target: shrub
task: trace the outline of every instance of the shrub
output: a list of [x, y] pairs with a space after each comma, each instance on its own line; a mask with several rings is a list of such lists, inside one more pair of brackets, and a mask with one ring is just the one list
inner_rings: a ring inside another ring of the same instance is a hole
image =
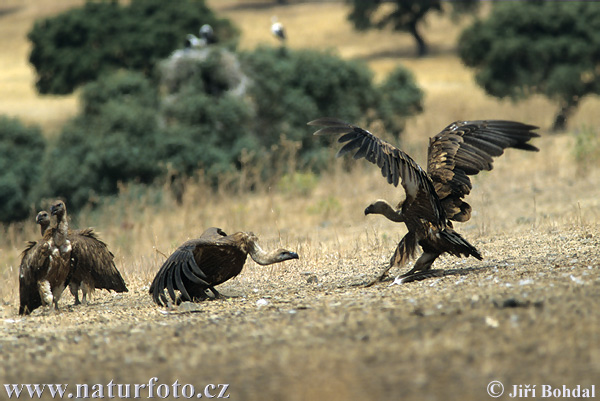
[[66, 94], [83, 84], [93, 81], [103, 74], [122, 68], [139, 71], [147, 76], [151, 75], [157, 62], [166, 57], [176, 49], [183, 47], [187, 33], [198, 34], [199, 27], [206, 22], [212, 26], [218, 39], [234, 45], [239, 34], [237, 29], [228, 20], [218, 18], [205, 4], [204, 0], [182, 0], [174, 1], [152, 0], [132, 0], [127, 6], [121, 6], [116, 0], [106, 1], [88, 1], [83, 7], [71, 9], [54, 17], [37, 21], [27, 37], [33, 43], [29, 59], [37, 74], [36, 89], [43, 94]]
[[157, 164], [158, 154], [157, 143], [160, 136], [157, 123], [157, 112], [158, 96], [156, 91], [140, 73], [123, 72], [104, 77], [96, 83], [90, 84], [84, 88], [82, 93], [83, 113], [65, 126], [45, 161], [45, 195], [66, 197], [71, 205], [80, 207], [96, 194], [116, 194], [118, 182], [135, 181], [150, 183], [162, 170]]
[[25, 219], [32, 212], [41, 178], [43, 155], [46, 147], [46, 143], [39, 127], [35, 126], [26, 127], [16, 119], [5, 117], [0, 117], [0, 221], [7, 222]]

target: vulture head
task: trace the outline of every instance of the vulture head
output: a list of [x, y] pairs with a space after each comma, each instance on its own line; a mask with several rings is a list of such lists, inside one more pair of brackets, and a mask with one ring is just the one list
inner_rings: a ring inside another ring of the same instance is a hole
[[63, 220], [63, 219], [66, 214], [66, 207], [63, 201], [59, 200], [52, 204], [51, 209], [51, 215], [56, 217], [59, 222]]
[[295, 259], [299, 259], [298, 253], [284, 249], [279, 249], [274, 252], [275, 256], [275, 263], [282, 262], [288, 260]]
[[389, 219], [396, 222], [402, 222], [403, 220], [402, 214], [400, 211], [396, 210], [386, 201], [381, 199], [375, 201], [369, 205], [365, 208], [364, 213], [365, 215], [372, 214], [379, 214], [383, 215]]
[[50, 225], [50, 215], [45, 211], [41, 211], [37, 214], [36, 219], [36, 224], [39, 224], [41, 228], [41, 232], [42, 236], [43, 236], [46, 230]]
[[268, 265], [294, 259], [300, 259], [297, 253], [281, 248], [273, 251], [267, 252], [262, 249], [259, 245], [257, 236], [250, 231], [247, 238], [248, 252], [254, 261], [261, 265]]

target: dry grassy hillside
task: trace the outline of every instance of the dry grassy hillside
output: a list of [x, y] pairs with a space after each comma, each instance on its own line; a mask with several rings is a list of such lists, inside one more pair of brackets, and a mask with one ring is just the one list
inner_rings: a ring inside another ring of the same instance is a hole
[[[463, 67], [452, 50], [460, 28], [435, 14], [428, 19], [426, 34], [433, 53], [424, 59], [412, 59], [413, 45], [408, 36], [386, 32], [354, 33], [345, 19], [346, 8], [342, 2], [308, 2], [275, 7], [271, 1], [210, 0], [209, 4], [242, 27], [242, 47], [275, 42], [269, 31], [271, 16], [275, 14], [288, 30], [290, 47], [333, 48], [345, 57], [364, 58], [380, 77], [399, 63], [410, 68], [426, 92], [425, 112], [409, 121], [403, 148], [423, 164], [428, 138], [453, 120], [488, 118], [512, 119], [539, 125], [542, 137], [534, 141], [541, 151], [534, 154], [511, 150], [496, 161], [494, 171], [476, 176], [469, 200], [475, 210], [472, 219], [456, 228], [484, 254], [484, 261], [443, 257], [433, 267], [447, 269], [447, 276], [399, 286], [356, 287], [379, 272], [405, 231], [404, 227], [362, 213], [365, 206], [376, 198], [399, 200], [403, 192], [386, 184], [377, 169], [360, 160], [348, 171], [332, 155], [332, 171], [300, 188], [285, 186], [263, 187], [251, 194], [229, 190], [213, 191], [200, 181], [189, 181], [181, 207], [165, 192], [138, 197], [134, 188], [124, 187], [118, 200], [99, 211], [79, 211], [78, 224], [95, 227], [112, 250], [131, 292], [124, 294], [97, 293], [91, 305], [74, 307], [68, 290], [63, 296], [61, 311], [51, 315], [41, 309], [26, 319], [17, 316], [19, 254], [26, 241], [39, 236], [33, 222], [3, 227], [0, 242], [0, 353], [0, 375], [6, 383], [95, 383], [146, 383], [154, 375], [163, 383], [230, 383], [231, 399], [339, 400], [378, 399], [487, 399], [486, 386], [492, 380], [501, 380], [508, 390], [519, 384], [583, 386], [596, 385], [600, 367], [600, 260], [597, 252], [600, 241], [600, 170], [595, 162], [579, 167], [574, 160], [574, 134], [547, 135], [555, 107], [542, 97], [515, 104], [487, 97], [473, 82], [472, 72]], [[250, 261], [240, 276], [223, 286], [238, 297], [200, 304], [190, 312], [155, 308], [146, 289], [165, 256], [182, 242], [211, 226], [218, 226], [227, 231], [253, 230], [267, 249], [281, 246], [298, 251], [300, 260], [264, 268]], [[51, 0], [4, 1], [0, 6], [0, 31], [5, 38], [0, 46], [0, 112], [41, 124], [50, 135], [76, 110], [75, 98], [38, 98], [33, 91], [33, 73], [26, 61], [28, 45], [24, 37], [33, 19], [60, 11]], [[587, 99], [571, 121], [572, 130], [599, 124], [598, 99]], [[82, 3], [64, 0], [59, 7]], [[267, 306], [257, 306], [258, 299], [266, 300]]]

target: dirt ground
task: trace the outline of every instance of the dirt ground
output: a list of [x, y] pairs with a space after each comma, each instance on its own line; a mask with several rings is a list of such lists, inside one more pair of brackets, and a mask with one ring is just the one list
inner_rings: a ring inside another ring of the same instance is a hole
[[[449, 399], [480, 400], [489, 398], [486, 388], [491, 381], [500, 380], [508, 393], [514, 385], [588, 386], [600, 384], [600, 287], [598, 249], [600, 238], [597, 232], [575, 229], [568, 231], [531, 232], [516, 239], [508, 235], [479, 238], [478, 245], [487, 258], [483, 261], [444, 257], [433, 266], [443, 269], [445, 276], [396, 286], [383, 283], [367, 288], [357, 286], [378, 273], [383, 256], [368, 250], [354, 260], [326, 254], [310, 271], [297, 271], [291, 263], [279, 266], [265, 276], [253, 262], [241, 276], [221, 287], [231, 298], [188, 305], [173, 311], [155, 307], [147, 293], [147, 286], [130, 285], [131, 292], [124, 294], [97, 293], [91, 305], [73, 307], [71, 295], [64, 294], [62, 311], [53, 313], [39, 309], [29, 318], [16, 317], [16, 305], [4, 305], [0, 312], [0, 354], [0, 375], [5, 383], [69, 383], [68, 392], [75, 390], [75, 384], [103, 384], [106, 397], [109, 383], [147, 384], [153, 376], [169, 387], [173, 399], [172, 383], [191, 384], [202, 394], [207, 384], [230, 384], [225, 394], [234, 400], [316, 400]], [[149, 396], [147, 388], [139, 391], [142, 398]], [[8, 396], [0, 389], [0, 400]]]
[[[225, 198], [200, 186], [187, 192], [182, 208], [163, 206], [160, 211], [135, 203], [106, 209], [100, 216], [80, 211], [79, 223], [97, 228], [114, 253], [131, 292], [121, 294], [98, 292], [88, 306], [72, 306], [74, 300], [66, 290], [58, 313], [38, 309], [29, 317], [18, 317], [18, 256], [26, 241], [39, 235], [34, 224], [7, 227], [0, 241], [0, 400], [9, 399], [4, 384], [68, 384], [64, 398], [76, 397], [76, 384], [89, 386], [88, 398], [108, 398], [119, 393], [111, 384], [130, 385], [130, 399], [135, 399], [135, 384], [140, 398], [209, 398], [222, 392], [232, 400], [487, 400], [498, 394], [503, 383], [505, 393], [497, 399], [509, 399], [513, 389], [536, 389], [536, 398], [541, 398], [544, 384], [555, 389], [595, 386], [595, 396], [600, 397], [600, 171], [596, 165], [582, 166], [588, 175], [581, 176], [573, 164], [573, 135], [548, 136], [541, 128], [540, 153], [508, 152], [495, 165], [493, 172], [474, 177], [474, 189], [468, 200], [474, 211], [471, 221], [455, 226], [484, 255], [484, 261], [443, 257], [433, 264], [443, 276], [391, 287], [389, 281], [367, 288], [360, 286], [379, 274], [405, 230], [376, 216], [366, 219], [361, 210], [377, 197], [399, 201], [399, 190], [387, 185], [376, 168], [358, 164], [354, 174], [336, 173], [321, 178], [307, 196], [268, 189], [264, 194]], [[423, 163], [427, 138], [455, 119], [502, 118], [547, 126], [556, 107], [542, 98], [514, 105], [486, 97], [450, 49], [448, 31], [458, 34], [450, 19], [429, 24], [428, 36], [436, 53], [431, 57], [413, 60], [411, 39], [375, 32], [358, 35], [346, 23], [345, 12], [332, 2], [309, 3], [277, 9], [222, 8], [242, 29], [245, 48], [272, 40], [269, 29], [271, 15], [278, 15], [290, 30], [290, 46], [303, 47], [308, 42], [338, 49], [346, 57], [366, 58], [380, 75], [398, 64], [397, 45], [405, 43], [409, 56], [401, 61], [411, 68], [427, 93], [424, 113], [408, 122], [403, 148]], [[267, 250], [279, 245], [298, 251], [301, 259], [263, 268], [249, 261], [241, 275], [218, 288], [232, 297], [168, 310], [154, 305], [146, 291], [163, 258], [156, 251], [168, 253], [185, 240], [211, 226], [256, 231]], [[0, 59], [13, 60], [15, 74], [4, 74], [6, 82], [21, 74], [24, 84], [2, 97], [1, 110], [56, 126], [74, 113], [76, 99], [33, 99], [31, 71], [26, 65], [28, 21], [15, 20], [13, 38], [22, 38], [18, 49], [0, 47]], [[570, 124], [574, 128], [599, 125], [598, 98], [586, 99]], [[40, 13], [41, 0], [32, 1], [19, 17]], [[43, 399], [58, 399], [45, 390]], [[6, 16], [0, 30], [10, 28]], [[18, 46], [12, 39], [3, 44]]]

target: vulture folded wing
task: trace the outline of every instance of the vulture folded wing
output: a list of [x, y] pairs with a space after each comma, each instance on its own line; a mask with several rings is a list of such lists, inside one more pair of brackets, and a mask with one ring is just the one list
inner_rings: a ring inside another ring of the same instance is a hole
[[492, 170], [493, 158], [502, 155], [505, 148], [513, 148], [531, 151], [539, 151], [536, 147], [528, 143], [529, 140], [540, 135], [532, 131], [538, 127], [517, 122], [497, 120], [487, 121], [458, 121], [451, 124], [430, 140], [428, 152], [428, 172], [448, 219], [462, 222], [469, 220], [472, 207], [461, 199], [470, 193], [472, 185], [468, 175], [474, 175], [483, 170]]
[[21, 261], [19, 269], [19, 294], [20, 298], [19, 315], [29, 314], [35, 309], [41, 306], [42, 302], [38, 287], [36, 275], [36, 249], [42, 245], [31, 240], [21, 255]]
[[368, 161], [377, 165], [388, 182], [396, 187], [400, 182], [406, 193], [405, 204], [421, 217], [436, 225], [445, 223], [445, 212], [439, 200], [431, 180], [426, 173], [410, 156], [389, 143], [378, 138], [369, 132], [361, 128], [333, 118], [322, 118], [307, 123], [309, 125], [326, 127], [315, 132], [314, 135], [336, 135], [343, 134], [337, 141], [341, 143], [346, 143], [337, 153], [338, 157], [355, 150], [354, 159], [364, 158]]
[[72, 248], [71, 257], [71, 261], [74, 271], [84, 271], [89, 273], [93, 280], [95, 288], [111, 290], [118, 292], [128, 292], [126, 285], [114, 262], [114, 256], [108, 249], [107, 245], [97, 237], [96, 233], [91, 229], [85, 229], [73, 232], [69, 236]]

